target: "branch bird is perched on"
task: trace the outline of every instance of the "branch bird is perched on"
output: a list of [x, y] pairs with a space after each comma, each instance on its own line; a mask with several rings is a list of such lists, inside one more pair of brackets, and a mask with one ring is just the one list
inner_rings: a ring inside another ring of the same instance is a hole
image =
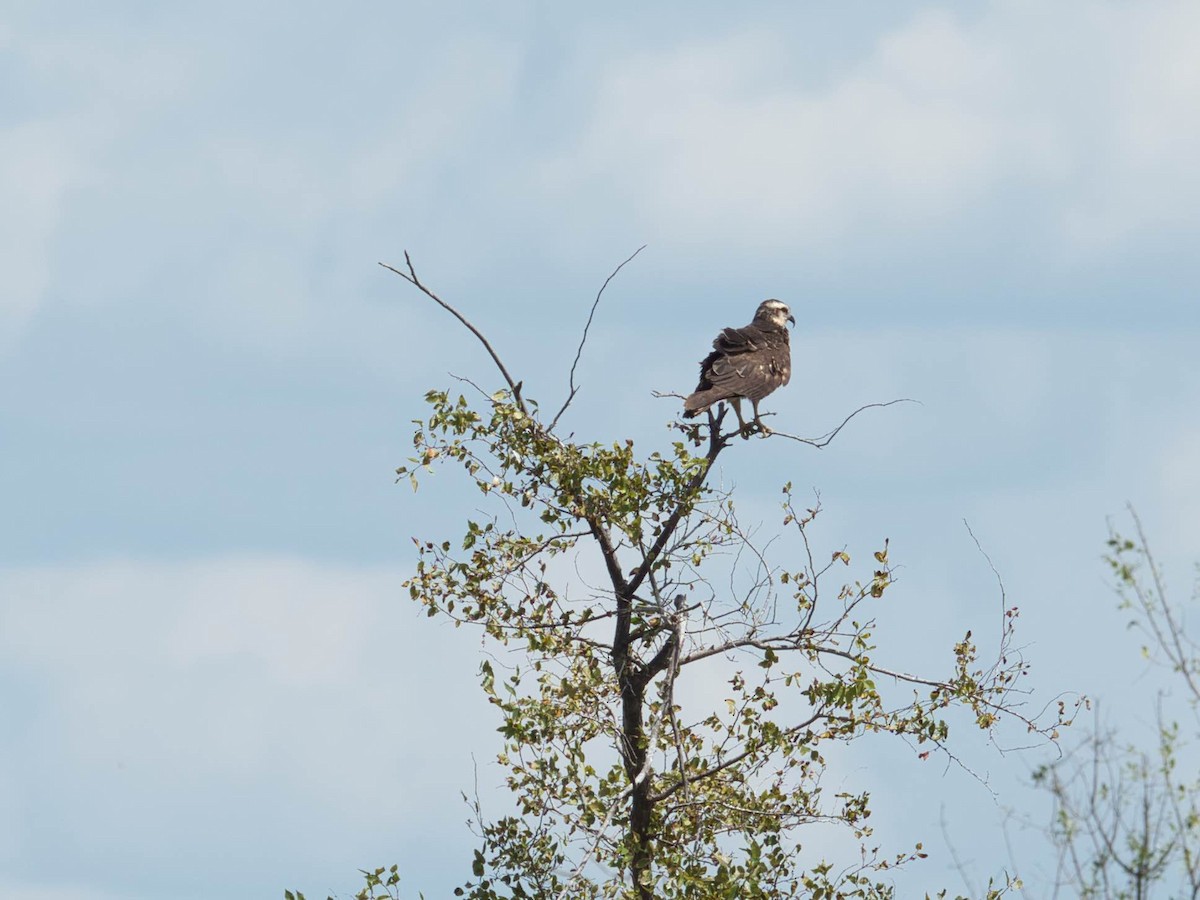
[[[743, 436], [747, 436], [752, 428], [770, 432], [760, 420], [758, 402], [790, 380], [791, 368], [789, 335], [785, 323], [796, 323], [786, 304], [776, 299], [769, 299], [760, 304], [751, 323], [741, 328], [725, 328], [713, 342], [713, 350], [701, 363], [700, 379], [696, 390], [684, 400], [684, 418], [692, 418], [719, 402], [727, 399], [735, 410]], [[742, 398], [750, 399], [755, 417], [749, 426], [743, 419], [739, 403]]]

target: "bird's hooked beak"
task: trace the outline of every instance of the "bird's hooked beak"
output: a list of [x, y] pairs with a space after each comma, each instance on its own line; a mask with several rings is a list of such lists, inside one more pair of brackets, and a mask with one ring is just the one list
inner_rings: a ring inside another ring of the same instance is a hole
[[788, 314], [787, 321], [791, 323], [793, 327], [797, 324], [794, 315]]

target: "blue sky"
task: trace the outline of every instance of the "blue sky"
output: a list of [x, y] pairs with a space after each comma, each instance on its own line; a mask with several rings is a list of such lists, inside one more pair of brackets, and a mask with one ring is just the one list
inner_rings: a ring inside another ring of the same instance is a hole
[[[450, 384], [449, 372], [494, 381], [485, 359], [446, 316], [377, 265], [411, 251], [424, 279], [484, 327], [536, 397], [559, 398], [587, 307], [606, 274], [642, 243], [649, 246], [606, 293], [579, 376], [583, 387], [570, 427], [582, 435], [662, 442], [674, 408], [649, 392], [687, 389], [716, 329], [745, 321], [763, 296], [787, 298], [797, 316], [795, 380], [770, 402], [790, 431], [818, 435], [859, 404], [907, 396], [923, 402], [864, 415], [821, 453], [771, 440], [738, 447], [725, 466], [751, 509], [768, 518], [782, 480], [821, 489], [829, 544], [872, 549], [886, 536], [905, 568], [890, 626], [898, 655], [919, 659], [995, 613], [993, 578], [961, 525], [966, 517], [1003, 574], [1043, 696], [1068, 688], [1103, 696], [1109, 716], [1135, 725], [1154, 681], [1140, 669], [1098, 564], [1108, 516], [1135, 502], [1180, 593], [1200, 543], [1200, 427], [1196, 424], [1200, 210], [1200, 11], [1190, 2], [739, 4], [361, 3], [13, 3], [0, 16], [0, 508], [0, 895], [54, 900], [277, 896], [284, 886], [349, 892], [356, 868], [401, 861], [408, 885], [439, 897], [470, 857], [459, 791], [471, 786], [474, 755], [488, 784], [495, 723], [474, 689], [478, 642], [415, 615], [399, 586], [412, 563], [410, 535], [448, 536], [473, 502], [443, 478], [417, 495], [391, 483], [425, 390]], [[992, 872], [1002, 805], [1037, 810], [1021, 780], [1039, 758], [976, 750], [1001, 800], [956, 771], [920, 769], [908, 754], [871, 758], [846, 772], [876, 787], [885, 837], [937, 845], [940, 805], [912, 797], [944, 797], [968, 855]], [[955, 883], [944, 851], [916, 874], [922, 888]]]

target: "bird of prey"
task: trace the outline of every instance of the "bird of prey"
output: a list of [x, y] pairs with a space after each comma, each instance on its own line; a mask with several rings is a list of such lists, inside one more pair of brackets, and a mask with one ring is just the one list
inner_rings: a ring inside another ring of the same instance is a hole
[[[776, 299], [769, 299], [760, 304], [751, 323], [741, 328], [725, 328], [713, 342], [713, 350], [702, 362], [699, 383], [696, 390], [684, 400], [684, 418], [693, 418], [720, 401], [729, 400], [737, 416], [742, 434], [747, 436], [752, 428], [768, 431], [759, 418], [758, 403], [773, 391], [789, 382], [791, 371], [789, 335], [785, 323], [796, 323], [786, 304]], [[750, 399], [755, 417], [750, 425], [743, 420], [740, 407], [741, 398]]]

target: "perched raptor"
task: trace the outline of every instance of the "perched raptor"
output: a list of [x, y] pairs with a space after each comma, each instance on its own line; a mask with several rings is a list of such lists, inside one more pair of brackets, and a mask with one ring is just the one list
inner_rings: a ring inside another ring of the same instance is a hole
[[[713, 342], [713, 350], [701, 363], [700, 381], [696, 389], [684, 402], [684, 417], [692, 418], [720, 401], [729, 400], [737, 416], [744, 436], [753, 427], [766, 430], [759, 418], [758, 402], [789, 381], [791, 372], [789, 336], [785, 323], [795, 321], [786, 304], [776, 299], [769, 299], [760, 304], [751, 323], [741, 328], [725, 328]], [[750, 399], [755, 417], [749, 427], [741, 416], [740, 398]]]

